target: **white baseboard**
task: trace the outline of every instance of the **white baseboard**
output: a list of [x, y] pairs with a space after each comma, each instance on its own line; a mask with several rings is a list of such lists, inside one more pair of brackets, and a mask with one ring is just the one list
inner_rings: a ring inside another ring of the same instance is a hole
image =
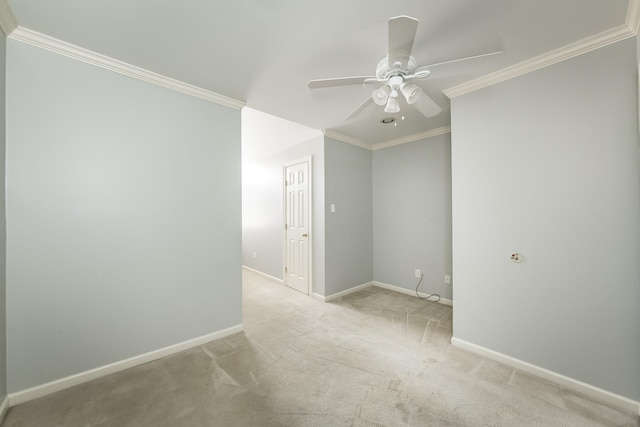
[[315, 297], [324, 301], [327, 302], [344, 296], [372, 286], [373, 286], [373, 282], [367, 282], [369, 283], [362, 284], [334, 294], [327, 296], [322, 296], [318, 294], [314, 294], [314, 298]]
[[317, 293], [312, 293], [312, 297], [321, 301], [326, 302], [326, 298], [324, 296]]
[[[408, 289], [397, 286], [375, 281], [374, 280], [373, 285], [381, 288], [401, 293], [412, 296], [417, 297], [416, 292], [413, 290]], [[449, 299], [441, 298], [437, 301], [433, 300], [432, 302], [437, 302], [441, 304], [449, 306], [453, 306], [453, 301]], [[419, 292], [420, 296], [424, 298], [429, 295], [424, 293]]]
[[243, 265], [242, 268], [247, 271], [254, 273], [261, 276], [279, 283], [280, 284], [284, 284], [283, 280], [267, 274], [258, 270]]
[[640, 415], [640, 402], [627, 398], [566, 376], [532, 364], [489, 349], [454, 337], [452, 337], [451, 344], [457, 347], [504, 364], [560, 385], [566, 388], [580, 393], [600, 402], [626, 410], [636, 412]]
[[44, 384], [24, 390], [9, 394], [8, 397], [9, 406], [13, 406], [63, 390], [101, 377], [115, 373], [177, 353], [209, 342], [218, 339], [243, 331], [244, 327], [240, 324], [235, 326], [206, 335], [192, 339], [110, 364], [63, 378]]
[[0, 423], [1, 425], [3, 421], [9, 408], [9, 396], [5, 396], [5, 397], [0, 405]]

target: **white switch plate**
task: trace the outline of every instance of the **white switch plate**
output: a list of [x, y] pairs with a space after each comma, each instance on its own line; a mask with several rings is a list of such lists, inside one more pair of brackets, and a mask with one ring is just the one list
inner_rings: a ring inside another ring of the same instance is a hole
[[336, 211], [335, 204], [331, 204], [330, 207], [332, 213], [335, 213]]
[[444, 278], [444, 283], [447, 284], [451, 284], [451, 276], [449, 275], [445, 275]]

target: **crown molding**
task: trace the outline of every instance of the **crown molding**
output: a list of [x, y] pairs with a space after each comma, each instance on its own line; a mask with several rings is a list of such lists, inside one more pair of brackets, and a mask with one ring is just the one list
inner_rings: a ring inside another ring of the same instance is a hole
[[[619, 26], [557, 49], [487, 75], [448, 89], [442, 92], [448, 97], [452, 98], [460, 96], [531, 72], [548, 66], [583, 54], [629, 38], [635, 36], [637, 32], [633, 30], [626, 23]], [[638, 5], [638, 0], [631, 0], [628, 15], [632, 12], [637, 15]], [[636, 22], [635, 18], [630, 21]]]
[[140, 80], [214, 103], [238, 110], [243, 107], [245, 103], [174, 79], [135, 66], [86, 49], [51, 37], [19, 26], [10, 34], [9, 38], [90, 64]]
[[5, 36], [9, 36], [17, 27], [17, 23], [13, 14], [6, 0], [0, 0], [0, 28], [5, 35]]
[[394, 146], [416, 141], [440, 135], [451, 133], [451, 126], [447, 126], [411, 135], [401, 138], [395, 139], [380, 143], [373, 144], [372, 146], [359, 139], [347, 136], [331, 130], [324, 130], [324, 135], [330, 138], [369, 150], [373, 151]]
[[368, 144], [363, 141], [356, 138], [350, 137], [334, 131], [328, 130], [324, 130], [324, 135], [327, 137], [356, 146], [369, 150], [373, 148]]
[[432, 130], [416, 134], [410, 135], [406, 137], [401, 138], [392, 140], [386, 142], [374, 144], [372, 149], [373, 151], [394, 146], [416, 141], [440, 135], [451, 133], [451, 129], [450, 125], [445, 127], [437, 128]]

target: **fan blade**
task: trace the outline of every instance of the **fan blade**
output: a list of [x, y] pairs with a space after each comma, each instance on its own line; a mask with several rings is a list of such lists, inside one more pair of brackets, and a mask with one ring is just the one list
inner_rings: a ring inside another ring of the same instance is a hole
[[308, 82], [308, 87], [312, 89], [321, 88], [341, 86], [348, 85], [365, 84], [365, 81], [369, 79], [374, 79], [378, 80], [376, 76], [358, 76], [356, 77], [334, 78], [328, 79], [324, 79], [312, 80]]
[[414, 74], [418, 74], [427, 70], [431, 72], [429, 79], [441, 77], [446, 77], [473, 73], [488, 72], [497, 69], [504, 61], [504, 52], [495, 52], [486, 54], [454, 60], [426, 66], [418, 68]]
[[438, 114], [442, 111], [441, 107], [430, 98], [427, 94], [423, 92], [416, 101], [412, 104], [423, 116], [427, 118], [432, 117]]
[[393, 69], [395, 68], [394, 64], [400, 62], [400, 69], [404, 69], [407, 65], [412, 49], [418, 25], [418, 20], [407, 16], [398, 16], [389, 20], [389, 39], [388, 62], [390, 68]]
[[373, 101], [371, 97], [367, 97], [367, 99], [348, 115], [345, 119], [345, 120], [349, 120], [355, 117], [362, 112], [365, 108], [369, 106]]

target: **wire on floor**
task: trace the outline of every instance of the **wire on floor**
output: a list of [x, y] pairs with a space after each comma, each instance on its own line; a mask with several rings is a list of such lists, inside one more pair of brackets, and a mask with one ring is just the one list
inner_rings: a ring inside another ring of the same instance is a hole
[[[426, 299], [432, 302], [436, 302], [440, 301], [440, 297], [441, 298], [439, 294], [424, 294], [428, 296], [422, 297], [418, 291], [418, 289], [422, 281], [424, 274], [421, 274], [420, 278], [416, 287], [415, 294], [421, 299]], [[438, 298], [434, 300], [432, 299], [429, 299], [433, 297], [437, 297]]]

